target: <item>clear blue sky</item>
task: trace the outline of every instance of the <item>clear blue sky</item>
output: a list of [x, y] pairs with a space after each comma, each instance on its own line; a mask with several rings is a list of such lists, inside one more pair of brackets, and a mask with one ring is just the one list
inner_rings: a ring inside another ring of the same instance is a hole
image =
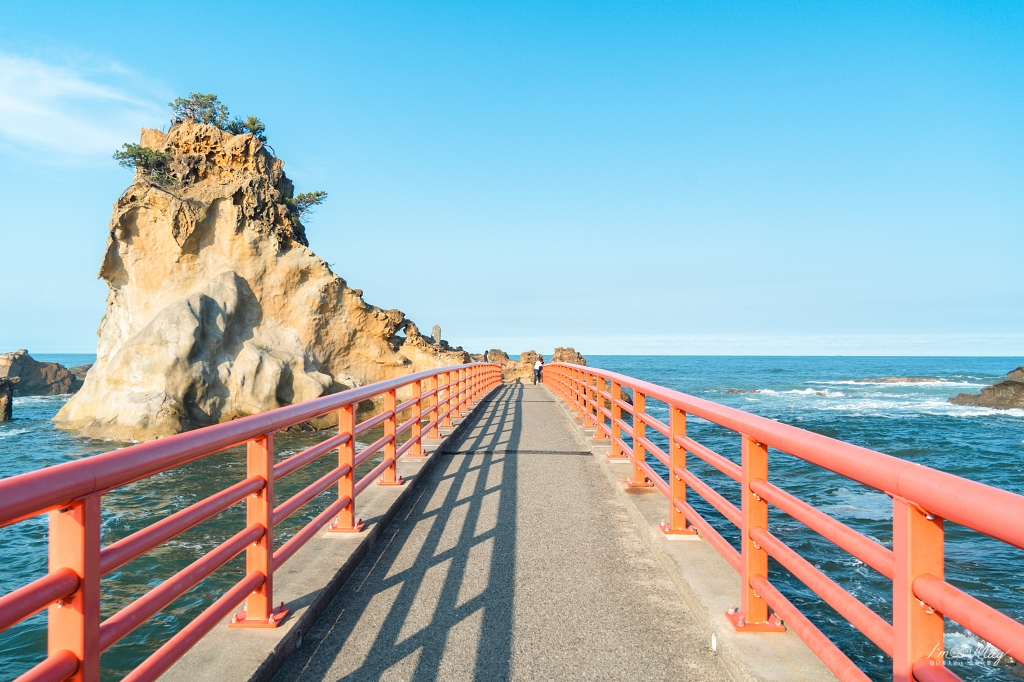
[[24, 346], [35, 352], [92, 352], [107, 288], [96, 280], [112, 204], [132, 177], [109, 157], [123, 141], [136, 141], [140, 127], [166, 125], [169, 99], [195, 91], [217, 93], [236, 115], [258, 114], [299, 191], [323, 189], [331, 196], [307, 227], [311, 246], [374, 305], [400, 308], [424, 330], [439, 322], [452, 343], [514, 351], [568, 344], [590, 353], [1024, 354], [1024, 4], [1014, 3], [478, 3], [195, 3], [6, 3], [0, 12], [0, 351]]

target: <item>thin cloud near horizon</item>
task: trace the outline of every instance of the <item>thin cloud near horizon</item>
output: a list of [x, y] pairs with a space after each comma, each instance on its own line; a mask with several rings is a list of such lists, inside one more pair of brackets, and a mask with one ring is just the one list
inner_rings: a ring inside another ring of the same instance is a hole
[[141, 127], [150, 127], [154, 121], [166, 117], [166, 98], [156, 93], [158, 88], [144, 82], [141, 76], [117, 63], [94, 67], [76, 67], [0, 51], [0, 136], [8, 146], [22, 152], [47, 151], [52, 162], [105, 160], [126, 141], [135, 140]]

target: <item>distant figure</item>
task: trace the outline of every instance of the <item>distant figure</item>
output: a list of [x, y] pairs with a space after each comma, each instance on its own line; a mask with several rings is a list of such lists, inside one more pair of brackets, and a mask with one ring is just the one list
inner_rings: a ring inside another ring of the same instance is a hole
[[542, 380], [543, 360], [541, 356], [536, 362], [534, 366], [534, 384], [540, 384]]

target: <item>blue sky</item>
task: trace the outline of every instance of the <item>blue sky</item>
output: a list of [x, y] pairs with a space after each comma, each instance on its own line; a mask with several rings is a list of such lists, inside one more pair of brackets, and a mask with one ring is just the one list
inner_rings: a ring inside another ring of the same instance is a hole
[[195, 91], [216, 93], [235, 115], [258, 114], [298, 191], [325, 189], [331, 196], [307, 227], [311, 246], [374, 305], [400, 308], [424, 330], [441, 323], [445, 338], [470, 350], [498, 346], [512, 352], [571, 344], [589, 353], [875, 354], [1024, 354], [1024, 266], [1024, 6], [1019, 3], [515, 3], [205, 3], [192, 6], [127, 2], [71, 8], [62, 3], [7, 3], [0, 11], [0, 265], [0, 351], [24, 346], [35, 352], [92, 352], [107, 290], [96, 278], [112, 204], [132, 178], [109, 157], [122, 142], [137, 140], [139, 128], [167, 125], [170, 99]]

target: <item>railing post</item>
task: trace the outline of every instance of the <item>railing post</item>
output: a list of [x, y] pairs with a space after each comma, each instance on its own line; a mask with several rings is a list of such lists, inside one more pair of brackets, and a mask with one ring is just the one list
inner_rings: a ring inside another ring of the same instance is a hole
[[750, 579], [757, 574], [768, 579], [768, 558], [767, 551], [754, 542], [750, 537], [753, 528], [768, 529], [768, 503], [750, 490], [750, 481], [754, 479], [768, 480], [768, 446], [742, 434], [742, 467], [741, 494], [742, 498], [741, 553], [741, 606], [739, 611], [727, 614], [734, 627], [739, 631], [765, 632], [770, 631], [785, 631], [784, 627], [775, 620], [770, 623], [768, 605], [750, 586]]
[[[445, 380], [445, 411], [446, 413], [440, 425], [442, 427], [451, 427], [451, 404], [452, 406], [451, 372], [444, 372]], [[438, 414], [440, 415], [441, 406], [439, 398], [438, 405]]]
[[423, 455], [421, 440], [422, 434], [422, 410], [423, 406], [422, 397], [422, 387], [421, 380], [417, 380], [412, 383], [412, 397], [416, 401], [413, 406], [413, 423], [411, 427], [411, 438], [414, 442], [407, 454], [409, 457], [422, 457]]
[[395, 460], [396, 448], [396, 426], [397, 416], [395, 410], [397, 402], [395, 389], [385, 392], [384, 411], [390, 413], [390, 417], [383, 422], [384, 437], [390, 437], [389, 442], [383, 447], [383, 457], [386, 462], [389, 458], [392, 463], [384, 471], [377, 482], [378, 485], [389, 486], [402, 485], [403, 479], [397, 476], [397, 464]]
[[576, 404], [576, 411], [579, 418], [586, 420], [586, 403], [584, 394], [581, 390], [582, 378], [583, 374], [582, 370], [575, 369], [571, 378], [572, 384], [572, 389], [574, 393], [574, 400]]
[[427, 392], [433, 391], [433, 397], [426, 400], [433, 400], [427, 407], [435, 407], [431, 421], [433, 425], [428, 431], [427, 437], [433, 439], [439, 439], [440, 435], [438, 429], [439, 423], [440, 407], [438, 385], [439, 387], [438, 374], [427, 378]]
[[944, 578], [944, 537], [943, 520], [927, 513], [914, 503], [893, 494], [893, 542], [894, 564], [893, 595], [893, 627], [894, 631], [893, 682], [910, 682], [914, 680], [912, 669], [915, 662], [924, 657], [932, 657], [937, 665], [942, 665], [945, 657], [944, 642], [944, 620], [942, 614], [927, 606], [913, 594], [913, 581], [922, 574], [931, 574], [940, 579]]
[[611, 447], [608, 456], [609, 459], [621, 459], [626, 458], [618, 442], [621, 438], [621, 428], [620, 424], [621, 416], [621, 409], [615, 401], [615, 397], [618, 393], [619, 387], [617, 383], [613, 381], [610, 385], [610, 394], [609, 405], [611, 413]]
[[461, 371], [456, 369], [453, 373], [455, 377], [450, 377], [449, 402], [450, 416], [453, 420], [461, 417], [461, 412], [459, 405], [461, 394]]
[[[686, 412], [670, 404], [669, 427], [670, 425], [669, 448], [670, 463], [669, 482], [670, 491], [669, 498], [669, 522], [660, 524], [662, 532], [669, 535], [686, 535], [693, 536], [697, 533], [692, 527], [688, 526], [685, 514], [676, 507], [675, 500], [686, 503], [687, 489], [685, 481], [676, 473], [677, 469], [685, 471], [687, 462], [687, 453], [685, 448], [676, 442], [676, 437], [686, 437]], [[637, 410], [636, 399], [638, 392], [634, 391], [634, 409]]]
[[348, 473], [338, 480], [338, 500], [349, 498], [349, 504], [339, 512], [334, 524], [329, 528], [329, 532], [358, 533], [366, 526], [361, 519], [357, 521], [355, 515], [355, 438], [354, 434], [356, 410], [356, 405], [348, 405], [343, 407], [338, 411], [339, 423], [339, 434], [349, 434], [349, 440], [338, 448], [338, 461], [339, 467], [347, 465], [349, 469]]
[[453, 384], [454, 388], [450, 392], [450, 407], [452, 411], [451, 415], [452, 419], [457, 419], [462, 417], [462, 412], [460, 404], [462, 396], [462, 370], [456, 370]]
[[94, 495], [73, 503], [69, 508], [49, 512], [49, 573], [68, 567], [78, 575], [80, 582], [77, 592], [48, 607], [48, 655], [52, 656], [62, 650], [68, 650], [80, 660], [78, 670], [70, 680], [77, 682], [98, 682], [100, 678], [99, 628], [100, 622], [100, 523], [101, 495]]
[[273, 601], [273, 522], [272, 515], [274, 503], [273, 487], [274, 434], [271, 433], [247, 442], [247, 477], [258, 476], [265, 480], [264, 488], [246, 497], [247, 525], [259, 524], [264, 530], [263, 535], [246, 549], [246, 575], [255, 571], [264, 574], [264, 583], [247, 597], [245, 610], [234, 615], [229, 626], [249, 628], [275, 628], [288, 616], [288, 610], [282, 606], [274, 610]]
[[[646, 472], [639, 466], [645, 462], [645, 449], [639, 440], [645, 436], [646, 424], [637, 415], [643, 414], [645, 410], [645, 396], [640, 391], [633, 389], [633, 429], [634, 435], [633, 440], [632, 474], [627, 481], [627, 487], [653, 487], [654, 483], [649, 481]], [[617, 387], [621, 395], [621, 386]]]
[[[611, 382], [610, 395], [614, 396], [609, 399], [612, 416], [611, 421], [611, 448], [606, 458], [610, 460], [626, 460], [630, 459], [624, 453], [620, 445], [621, 437], [621, 424], [622, 410], [613, 397], [620, 394], [621, 388], [617, 382]], [[627, 486], [633, 487], [633, 479], [627, 479]], [[641, 481], [646, 480], [641, 477]]]
[[602, 392], [604, 381], [600, 376], [595, 375], [595, 410], [597, 422], [594, 440], [608, 440], [608, 436], [605, 435], [603, 427], [605, 420], [604, 414], [602, 410], [604, 400], [602, 396]]
[[458, 416], [463, 417], [466, 413], [464, 409], [466, 407], [465, 403], [466, 399], [467, 373], [467, 369], [459, 369], [459, 376], [458, 397], [457, 404], [459, 405]]
[[590, 403], [590, 373], [585, 371], [583, 373], [581, 396], [582, 396], [584, 411], [584, 428], [590, 428], [594, 426], [594, 420]]

